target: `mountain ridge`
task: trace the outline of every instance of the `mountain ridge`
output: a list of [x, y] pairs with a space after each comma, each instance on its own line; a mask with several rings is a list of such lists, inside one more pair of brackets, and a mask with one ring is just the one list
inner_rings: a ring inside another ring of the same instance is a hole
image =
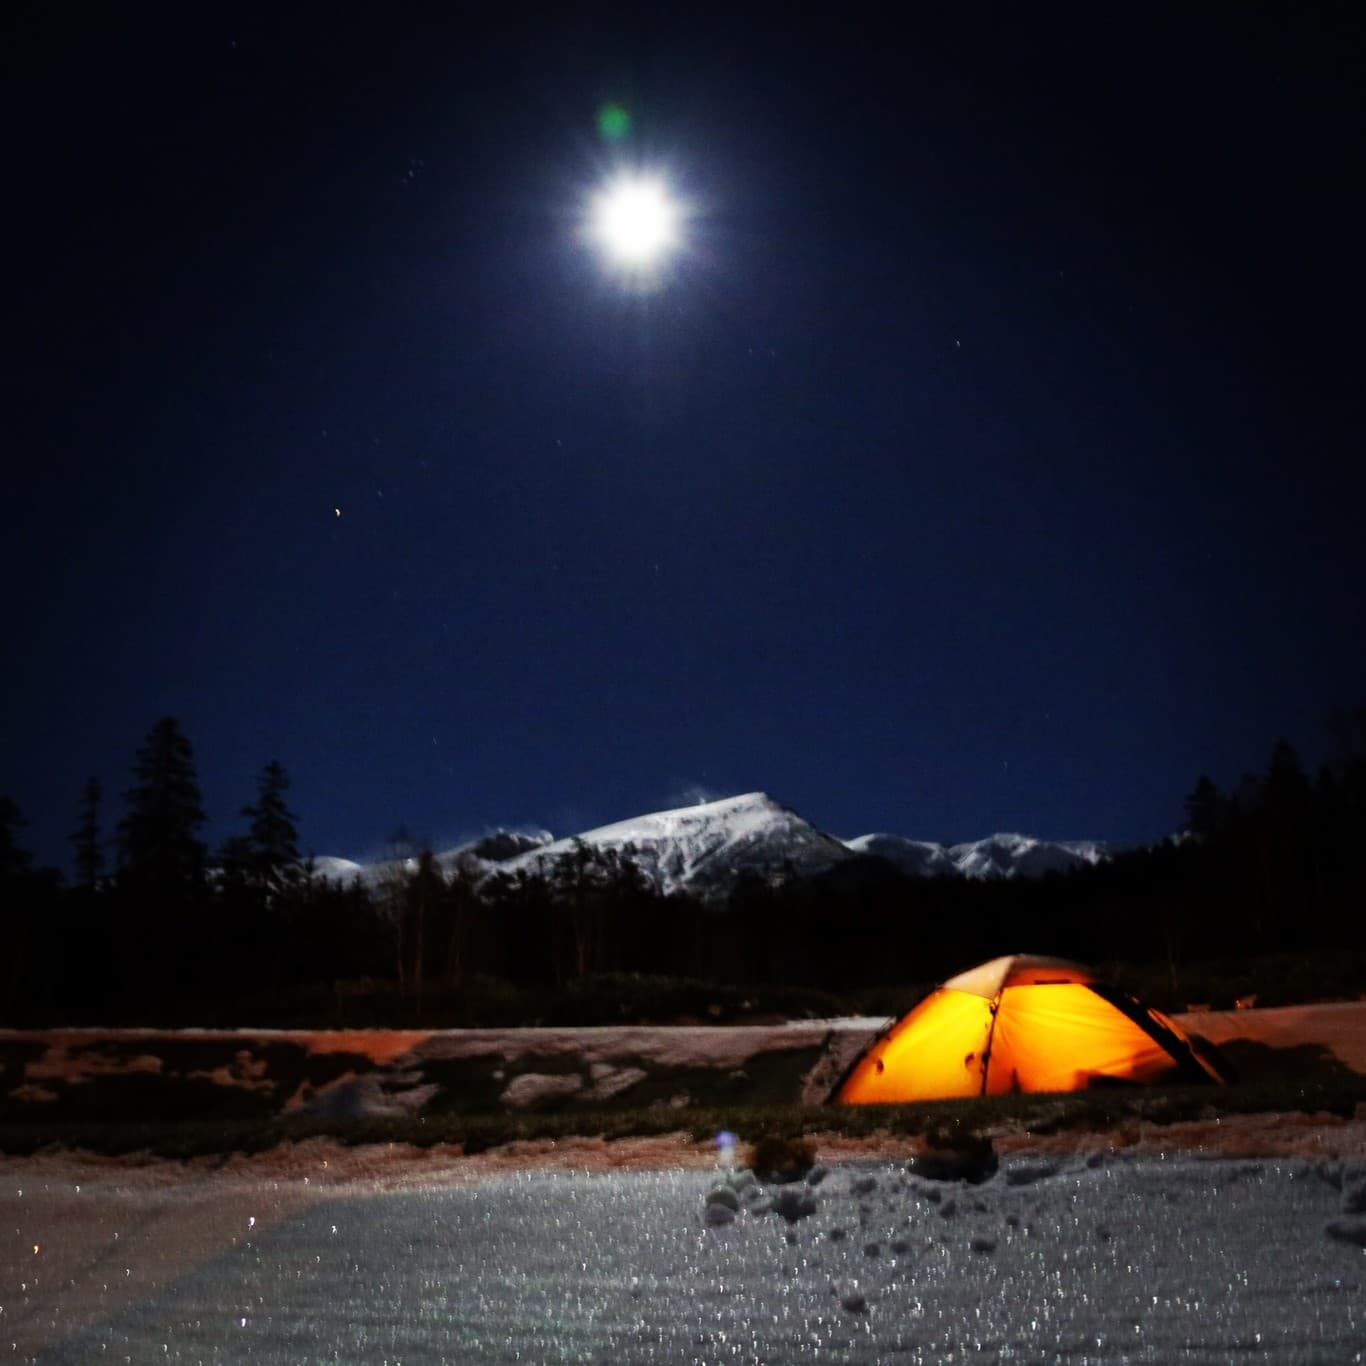
[[[843, 839], [824, 831], [766, 793], [755, 791], [684, 807], [645, 813], [558, 839], [548, 831], [493, 830], [474, 840], [433, 854], [442, 871], [464, 870], [479, 880], [498, 874], [539, 874], [581, 844], [631, 860], [660, 893], [687, 892], [712, 902], [723, 900], [743, 877], [752, 876], [773, 884], [815, 876], [860, 857], [880, 857], [908, 877], [959, 877], [976, 880], [1030, 878], [1096, 864], [1109, 856], [1107, 847], [1100, 841], [1047, 841], [1016, 833], [997, 833], [979, 840], [946, 845], [882, 832]], [[363, 864], [331, 856], [314, 860], [317, 871], [332, 880], [348, 881], [356, 877], [374, 885], [416, 864], [412, 857]]]

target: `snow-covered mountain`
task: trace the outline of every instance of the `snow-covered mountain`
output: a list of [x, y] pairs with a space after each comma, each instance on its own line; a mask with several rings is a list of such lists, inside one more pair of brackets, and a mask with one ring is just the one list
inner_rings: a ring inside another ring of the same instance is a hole
[[[907, 876], [988, 879], [1040, 876], [1094, 864], [1108, 856], [1104, 845], [1093, 841], [1048, 842], [1016, 834], [997, 834], [978, 841], [949, 845], [878, 833], [843, 840], [822, 831], [763, 792], [755, 792], [698, 805], [646, 814], [557, 840], [547, 831], [498, 831], [436, 854], [436, 861], [446, 872], [461, 866], [479, 879], [497, 872], [539, 872], [573, 849], [576, 839], [591, 847], [626, 855], [665, 894], [683, 890], [710, 900], [723, 899], [746, 873], [773, 882], [815, 876], [859, 856], [881, 857]], [[361, 865], [341, 858], [319, 858], [317, 871], [338, 882], [358, 877], [375, 886], [390, 874], [416, 866], [412, 858]]]
[[911, 839], [893, 834], [875, 833], [856, 837], [845, 841], [846, 847], [857, 854], [883, 858], [909, 877], [924, 877], [954, 875], [961, 871], [950, 857], [946, 846], [936, 843]]
[[[823, 832], [761, 791], [684, 808], [652, 813], [584, 832], [576, 838], [591, 847], [620, 852], [631, 859], [664, 894], [684, 889], [707, 898], [725, 896], [742, 874], [751, 873], [771, 882], [814, 875], [855, 856], [845, 843]], [[504, 869], [536, 871], [573, 848], [573, 838], [553, 842], [502, 865]]]
[[960, 876], [978, 879], [1037, 877], [1050, 872], [1062, 872], [1098, 863], [1109, 855], [1105, 844], [1095, 841], [1046, 841], [1011, 833], [999, 833], [977, 841], [945, 845], [886, 834], [863, 835], [845, 842], [855, 852], [882, 857], [909, 876]]

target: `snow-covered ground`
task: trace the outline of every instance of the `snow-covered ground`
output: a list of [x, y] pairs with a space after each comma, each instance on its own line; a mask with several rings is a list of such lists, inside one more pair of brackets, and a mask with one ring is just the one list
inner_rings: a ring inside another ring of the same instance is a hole
[[1264, 1156], [1207, 1157], [1219, 1129], [1096, 1135], [1043, 1147], [1002, 1141], [1001, 1169], [982, 1185], [928, 1181], [900, 1157], [850, 1143], [821, 1144], [829, 1165], [798, 1185], [764, 1187], [737, 1182], [729, 1195], [712, 1151], [683, 1139], [607, 1145], [590, 1141], [465, 1160], [453, 1154], [341, 1150], [314, 1143], [213, 1167], [49, 1157], [0, 1164], [0, 1352], [24, 1362], [494, 1363], [953, 1362], [1349, 1363], [1366, 1361], [1366, 1115], [1355, 1122], [1250, 1123], [1235, 1148]]

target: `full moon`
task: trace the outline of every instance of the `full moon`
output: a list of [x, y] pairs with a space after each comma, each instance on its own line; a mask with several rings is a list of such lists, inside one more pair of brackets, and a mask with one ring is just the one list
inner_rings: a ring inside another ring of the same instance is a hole
[[659, 265], [679, 241], [679, 209], [660, 180], [641, 176], [624, 176], [602, 189], [592, 203], [589, 227], [591, 236], [613, 262], [628, 271], [645, 272]]

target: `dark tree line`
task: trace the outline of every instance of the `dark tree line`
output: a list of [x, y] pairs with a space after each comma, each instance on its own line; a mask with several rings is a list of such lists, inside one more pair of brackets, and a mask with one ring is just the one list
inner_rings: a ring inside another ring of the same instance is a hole
[[34, 867], [22, 844], [23, 820], [14, 802], [0, 798], [0, 1024], [75, 1023], [471, 1023], [487, 1017], [501, 999], [506, 1021], [525, 1017], [529, 1001], [623, 984], [684, 979], [744, 989], [833, 991], [848, 1001], [876, 986], [913, 991], [990, 955], [1027, 950], [1126, 966], [1177, 1004], [1217, 965], [1234, 984], [1252, 980], [1254, 963], [1316, 962], [1346, 977], [1366, 963], [1366, 743], [1310, 779], [1289, 744], [1277, 743], [1265, 769], [1226, 793], [1202, 776], [1185, 800], [1186, 829], [1179, 837], [1070, 874], [1007, 882], [907, 878], [881, 859], [856, 858], [814, 879], [769, 882], [743, 875], [723, 905], [656, 891], [626, 851], [603, 850], [580, 841], [536, 870], [494, 872], [469, 857], [443, 860], [418, 843], [401, 846], [376, 879], [343, 884], [321, 877], [301, 854], [286, 769], [274, 759], [262, 768], [238, 831], [212, 852], [200, 837], [206, 820], [191, 747], [174, 718], [155, 724], [134, 759], [133, 779], [108, 847], [102, 786], [92, 778], [79, 794], [73, 831], [74, 881]]
[[151, 1022], [173, 1017], [187, 1023], [232, 1001], [244, 1001], [318, 968], [335, 973], [359, 969], [367, 911], [346, 894], [317, 882], [300, 861], [295, 818], [285, 802], [289, 776], [278, 760], [267, 763], [259, 776], [255, 801], [241, 809], [246, 828], [213, 854], [200, 836], [206, 820], [192, 748], [174, 717], [157, 721], [136, 753], [131, 785], [123, 795], [123, 812], [106, 844], [103, 786], [92, 777], [80, 792], [72, 841], [76, 879], [64, 886], [56, 873], [33, 871], [14, 838], [21, 819], [12, 801], [0, 805], [0, 877], [0, 957], [6, 964], [0, 1008], [9, 1020], [67, 1022]]

